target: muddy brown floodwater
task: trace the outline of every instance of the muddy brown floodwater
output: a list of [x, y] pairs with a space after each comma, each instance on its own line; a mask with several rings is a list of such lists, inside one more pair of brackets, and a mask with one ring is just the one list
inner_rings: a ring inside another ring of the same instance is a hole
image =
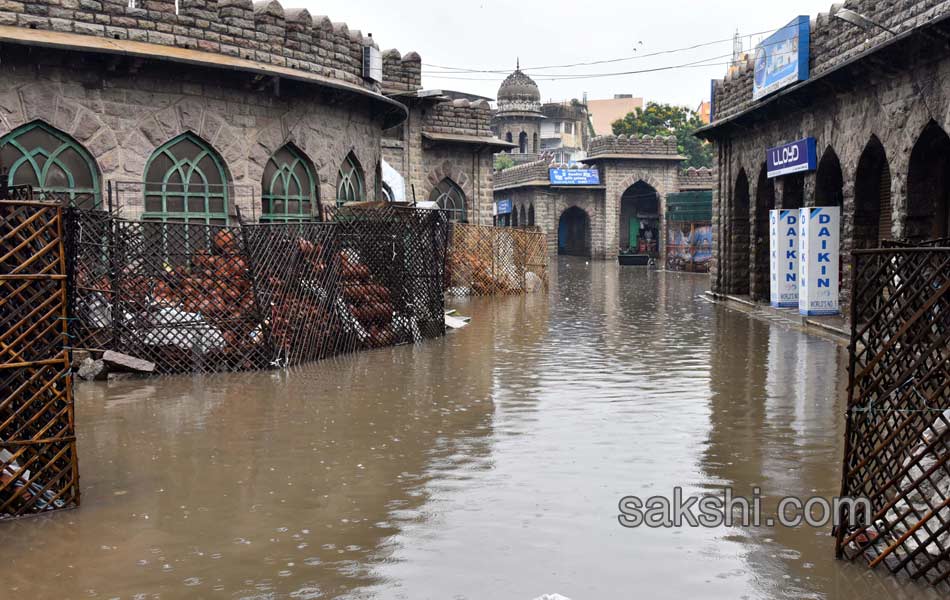
[[834, 344], [709, 304], [700, 298], [708, 278], [561, 259], [549, 296], [476, 300], [457, 304], [473, 325], [436, 342], [363, 353], [289, 371], [80, 385], [76, 394], [83, 507], [77, 511], [0, 525], [1, 598], [213, 598], [530, 599], [556, 592], [575, 600], [629, 598], [937, 598], [927, 588], [899, 585], [890, 577], [834, 561], [829, 528], [624, 529], [617, 523], [618, 502], [624, 495], [670, 495], [676, 485], [689, 494], [731, 486], [740, 494], [761, 487], [766, 507], [785, 494], [834, 496], [839, 490], [846, 351]]

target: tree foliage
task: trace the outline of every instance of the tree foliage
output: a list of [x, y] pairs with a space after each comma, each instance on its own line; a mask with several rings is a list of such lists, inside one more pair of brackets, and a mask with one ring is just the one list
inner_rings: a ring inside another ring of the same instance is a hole
[[494, 166], [494, 171], [500, 171], [514, 166], [514, 161], [509, 154], [505, 153], [500, 153], [495, 155]]
[[614, 134], [641, 137], [645, 135], [676, 136], [679, 153], [687, 158], [683, 167], [712, 167], [712, 149], [710, 144], [695, 137], [693, 133], [704, 125], [697, 113], [686, 107], [649, 102], [645, 108], [639, 108], [612, 124]]

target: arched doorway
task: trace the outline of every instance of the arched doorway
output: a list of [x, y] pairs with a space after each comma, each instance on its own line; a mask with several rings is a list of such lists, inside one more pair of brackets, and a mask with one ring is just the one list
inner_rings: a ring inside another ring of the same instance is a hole
[[16, 129], [0, 139], [0, 164], [7, 169], [7, 185], [30, 185], [36, 194], [47, 201], [59, 201], [86, 209], [94, 209], [100, 206], [100, 188], [99, 171], [95, 161], [86, 149], [69, 135], [41, 121], [34, 121]]
[[559, 219], [558, 232], [558, 254], [565, 255], [590, 257], [591, 253], [590, 242], [590, 219], [586, 212], [576, 206], [572, 206], [564, 211]]
[[948, 209], [950, 190], [950, 136], [932, 120], [924, 129], [912, 151], [908, 170], [907, 191], [907, 213], [903, 237], [913, 241], [950, 237], [950, 213]]
[[872, 136], [863, 151], [859, 160], [855, 177], [855, 203], [852, 240], [854, 249], [863, 249], [881, 247], [881, 241], [892, 238], [891, 175], [884, 147], [876, 136]]
[[789, 175], [782, 178], [782, 194], [781, 209], [786, 210], [796, 210], [804, 207], [804, 175], [800, 173]]
[[630, 186], [621, 196], [620, 209], [619, 238], [620, 252], [626, 254], [643, 254], [655, 258], [659, 256], [659, 194], [655, 188], [641, 180]]
[[535, 226], [535, 210], [533, 204], [530, 204], [528, 211], [528, 220], [527, 222], [529, 226]]
[[834, 150], [829, 146], [824, 153], [819, 163], [816, 175], [815, 206], [820, 207], [843, 207], [843, 179], [840, 162]]
[[750, 291], [749, 265], [750, 261], [750, 195], [748, 178], [744, 169], [740, 169], [733, 191], [732, 206], [730, 217], [730, 229], [731, 249], [730, 264], [732, 268], [732, 284], [729, 289], [731, 293], [739, 295], [747, 295]]
[[525, 208], [524, 206], [521, 206], [520, 211], [520, 225], [523, 227], [527, 227], [529, 224], [527, 220]]
[[769, 278], [770, 258], [769, 212], [775, 209], [775, 197], [774, 180], [767, 177], [767, 165], [762, 163], [757, 180], [756, 191], [753, 238], [755, 243], [754, 254], [754, 267], [751, 294], [754, 300], [767, 300], [770, 296], [770, 282]]

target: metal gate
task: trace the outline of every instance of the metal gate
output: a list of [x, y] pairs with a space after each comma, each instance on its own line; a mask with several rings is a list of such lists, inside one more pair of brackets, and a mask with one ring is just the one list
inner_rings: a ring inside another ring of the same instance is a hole
[[[63, 209], [58, 205], [37, 202], [0, 200], [0, 340], [0, 520], [76, 506], [80, 499], [74, 421], [74, 409], [67, 346], [68, 330], [65, 256], [63, 242]], [[28, 196], [28, 189], [14, 189], [14, 197]]]

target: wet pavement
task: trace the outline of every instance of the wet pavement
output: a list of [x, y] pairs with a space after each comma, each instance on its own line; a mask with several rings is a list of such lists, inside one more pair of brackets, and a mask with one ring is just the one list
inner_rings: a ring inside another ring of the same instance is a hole
[[709, 278], [561, 259], [550, 295], [475, 300], [456, 304], [473, 325], [433, 343], [372, 351], [283, 372], [159, 379], [80, 385], [77, 394], [82, 509], [0, 526], [4, 563], [0, 585], [1, 598], [213, 598], [530, 599], [555, 591], [574, 600], [609, 598], [937, 598], [927, 588], [900, 585], [888, 576], [834, 561], [830, 528], [625, 529], [617, 523], [618, 501], [624, 496], [668, 495], [679, 485], [686, 495], [731, 486], [741, 495], [761, 487], [767, 514], [781, 495], [833, 496], [839, 491], [846, 351], [834, 344], [703, 301]]

